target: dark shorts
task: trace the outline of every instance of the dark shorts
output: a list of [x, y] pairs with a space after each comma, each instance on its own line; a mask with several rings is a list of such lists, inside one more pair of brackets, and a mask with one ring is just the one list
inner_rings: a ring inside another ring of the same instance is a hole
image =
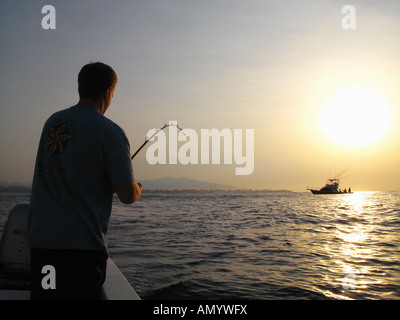
[[101, 287], [105, 280], [106, 272], [107, 256], [103, 253], [95, 251], [62, 249], [47, 249], [31, 248], [31, 270], [32, 274], [31, 283], [31, 300], [44, 299], [61, 299], [59, 300], [72, 299], [76, 300], [89, 299], [93, 300], [101, 298]]

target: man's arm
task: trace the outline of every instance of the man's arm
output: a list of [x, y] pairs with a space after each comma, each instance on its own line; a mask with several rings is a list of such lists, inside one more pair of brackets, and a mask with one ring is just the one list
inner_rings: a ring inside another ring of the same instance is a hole
[[115, 190], [117, 194], [120, 201], [125, 204], [131, 204], [135, 202], [140, 198], [142, 191], [142, 187], [141, 183], [133, 182], [132, 184], [128, 185], [115, 187]]

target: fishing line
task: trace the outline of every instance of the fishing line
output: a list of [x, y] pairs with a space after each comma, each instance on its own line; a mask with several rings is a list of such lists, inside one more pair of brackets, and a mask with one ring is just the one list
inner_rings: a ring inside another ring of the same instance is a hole
[[133, 155], [132, 154], [131, 160], [133, 160], [133, 159], [147, 143], [155, 136], [161, 131], [170, 126], [175, 126], [185, 135], [182, 128], [180, 128], [178, 124], [174, 125], [175, 124], [167, 124], [165, 123], [163, 127], [159, 128], [155, 133], [148, 138], [146, 137], [145, 141]]

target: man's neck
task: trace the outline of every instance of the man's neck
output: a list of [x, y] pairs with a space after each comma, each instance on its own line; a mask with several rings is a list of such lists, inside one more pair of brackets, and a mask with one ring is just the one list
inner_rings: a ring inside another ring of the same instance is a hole
[[100, 102], [101, 101], [90, 99], [80, 99], [78, 103], [80, 105], [92, 108], [99, 112], [101, 114], [102, 114], [103, 106]]

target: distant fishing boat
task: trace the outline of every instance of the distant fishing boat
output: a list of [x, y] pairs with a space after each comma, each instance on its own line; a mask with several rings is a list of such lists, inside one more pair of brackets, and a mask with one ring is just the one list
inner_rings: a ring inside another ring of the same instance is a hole
[[314, 194], [351, 194], [353, 193], [350, 186], [348, 189], [341, 190], [339, 187], [340, 180], [341, 176], [349, 169], [345, 169], [334, 178], [329, 178], [326, 183], [325, 186], [320, 189], [308, 188], [306, 189], [309, 190]]

